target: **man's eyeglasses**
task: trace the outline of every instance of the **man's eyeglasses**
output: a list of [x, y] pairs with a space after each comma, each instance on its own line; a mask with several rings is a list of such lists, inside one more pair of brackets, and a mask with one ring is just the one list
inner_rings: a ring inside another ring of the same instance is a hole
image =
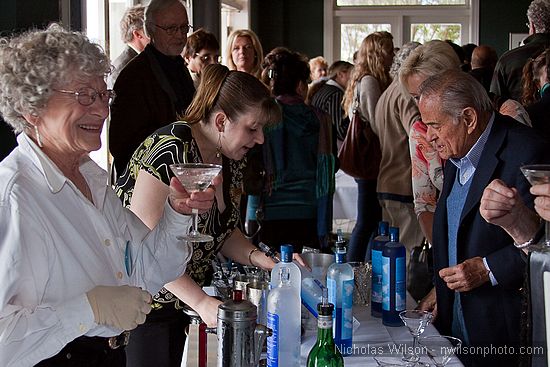
[[78, 103], [84, 106], [89, 106], [93, 104], [96, 100], [98, 96], [102, 102], [112, 103], [116, 95], [114, 91], [109, 89], [104, 91], [100, 92], [90, 87], [80, 88], [78, 91], [62, 90], [53, 89], [57, 92], [67, 94], [74, 95]]
[[221, 63], [222, 59], [220, 55], [207, 55], [209, 54], [202, 55], [198, 53], [195, 53], [194, 55], [195, 57], [199, 57], [201, 61], [206, 63], [207, 62], [211, 61], [213, 63]]
[[189, 24], [182, 25], [178, 26], [175, 25], [166, 27], [155, 24], [153, 24], [157, 27], [163, 30], [170, 36], [171, 36], [175, 35], [178, 31], [183, 34], [188, 34], [191, 29], [193, 29], [193, 26]]

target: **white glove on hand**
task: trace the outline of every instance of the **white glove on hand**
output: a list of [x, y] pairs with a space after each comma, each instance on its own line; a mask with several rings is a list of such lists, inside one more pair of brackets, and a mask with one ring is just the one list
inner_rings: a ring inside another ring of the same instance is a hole
[[125, 285], [123, 286], [97, 286], [86, 293], [87, 297], [93, 311], [95, 322], [102, 325], [106, 325], [118, 328], [124, 330], [131, 330], [145, 322], [146, 316], [151, 310], [151, 296], [148, 292], [136, 287]]

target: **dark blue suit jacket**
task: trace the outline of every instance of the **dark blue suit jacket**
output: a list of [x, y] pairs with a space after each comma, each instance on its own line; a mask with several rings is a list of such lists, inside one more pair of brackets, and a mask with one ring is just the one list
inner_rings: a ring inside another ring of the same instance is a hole
[[[513, 240], [500, 227], [489, 224], [482, 218], [479, 211], [480, 201], [485, 187], [494, 179], [499, 178], [512, 187], [516, 187], [527, 205], [532, 207], [533, 199], [529, 192], [530, 185], [519, 170], [521, 165], [531, 163], [550, 163], [550, 146], [534, 130], [524, 126], [509, 117], [497, 114], [472, 182], [462, 213], [452, 213], [460, 216], [457, 244], [458, 263], [477, 256], [486, 258], [491, 270], [498, 282], [496, 286], [487, 283], [471, 291], [461, 293], [461, 303], [471, 345], [519, 345], [521, 291], [526, 268], [526, 256], [513, 245]], [[447, 199], [454, 183], [457, 169], [452, 163], [447, 162], [444, 172], [444, 185], [436, 208], [433, 231], [434, 263], [438, 314], [436, 325], [441, 333], [451, 335], [453, 304], [455, 293], [448, 288], [438, 274], [439, 270], [448, 267]], [[489, 365], [486, 360], [482, 365]]]

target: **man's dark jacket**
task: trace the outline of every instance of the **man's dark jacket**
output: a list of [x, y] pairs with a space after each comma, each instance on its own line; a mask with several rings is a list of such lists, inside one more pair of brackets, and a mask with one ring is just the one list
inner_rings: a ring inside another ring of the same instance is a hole
[[[493, 286], [488, 282], [477, 288], [460, 294], [465, 323], [471, 345], [476, 346], [519, 346], [521, 290], [526, 268], [526, 256], [513, 245], [513, 240], [498, 226], [487, 223], [481, 216], [479, 210], [481, 197], [486, 186], [494, 179], [501, 179], [509, 186], [517, 188], [520, 195], [530, 208], [533, 204], [533, 198], [529, 192], [530, 185], [520, 171], [520, 166], [531, 163], [550, 163], [550, 150], [547, 143], [538, 136], [533, 129], [527, 127], [506, 116], [496, 114], [492, 128], [472, 180], [471, 186], [462, 213], [452, 213], [460, 216], [457, 238], [457, 256], [458, 264], [477, 256], [486, 258], [489, 266], [499, 285]], [[438, 274], [441, 269], [449, 266], [448, 259], [447, 200], [456, 177], [457, 168], [451, 162], [447, 162], [444, 172], [444, 185], [436, 208], [433, 231], [434, 262], [438, 312], [436, 326], [442, 334], [451, 335], [454, 296], [455, 292], [450, 290]], [[479, 354], [473, 357], [474, 365], [486, 366], [495, 365], [508, 365], [506, 361], [494, 362], [493, 358], [510, 358], [510, 356], [492, 356], [482, 359]]]
[[151, 43], [140, 54], [133, 59], [123, 68], [114, 85], [116, 97], [111, 107], [111, 117], [109, 129], [109, 149], [114, 158], [114, 162], [118, 175], [121, 175], [135, 150], [148, 136], [159, 128], [176, 121], [179, 113], [183, 112], [190, 103], [195, 91], [191, 77], [186, 67], [182, 64], [182, 71], [184, 79], [184, 90], [179, 92], [185, 94], [185, 101], [180, 101], [184, 107], [182, 111], [177, 111], [177, 96], [169, 80], [171, 76], [167, 76], [157, 59]]

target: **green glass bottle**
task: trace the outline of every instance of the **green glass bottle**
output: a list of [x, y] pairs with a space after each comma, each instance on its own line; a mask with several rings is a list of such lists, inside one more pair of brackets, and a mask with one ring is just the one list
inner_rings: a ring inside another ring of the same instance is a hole
[[332, 328], [333, 324], [332, 317], [335, 306], [327, 301], [327, 291], [325, 287], [323, 290], [323, 302], [318, 304], [318, 333], [317, 340], [309, 353], [307, 360], [307, 367], [344, 367], [344, 361], [342, 355], [334, 343]]

